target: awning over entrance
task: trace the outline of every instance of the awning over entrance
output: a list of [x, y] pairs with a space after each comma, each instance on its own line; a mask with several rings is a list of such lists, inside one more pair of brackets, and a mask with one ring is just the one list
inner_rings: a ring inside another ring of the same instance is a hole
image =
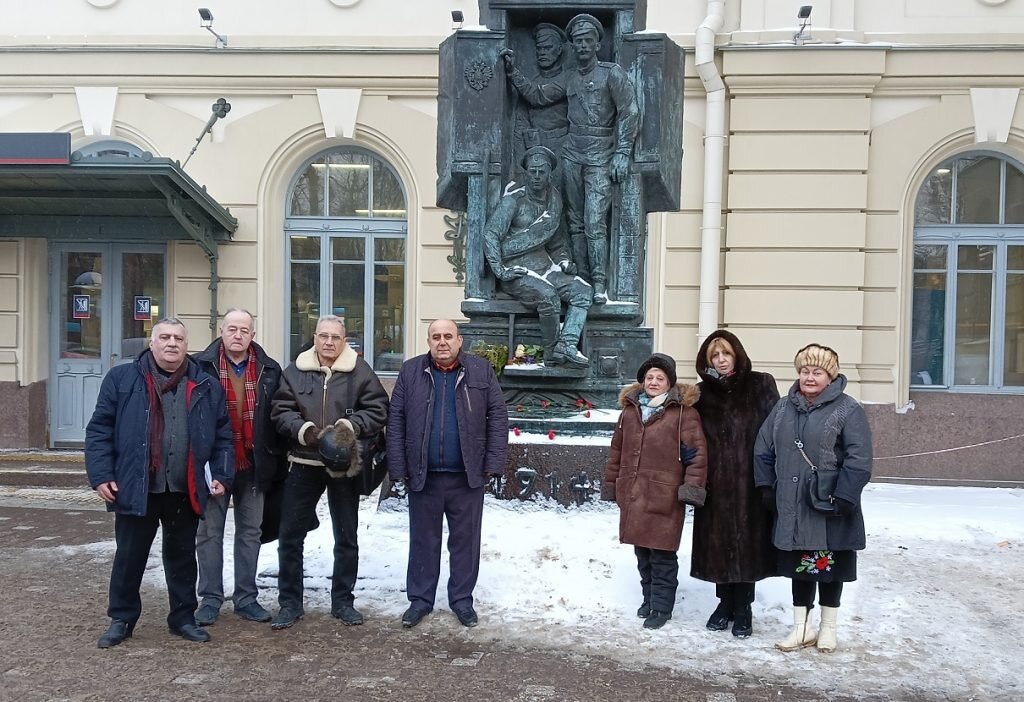
[[216, 258], [216, 242], [229, 240], [237, 227], [237, 220], [173, 161], [144, 154], [137, 156], [106, 154], [85, 157], [76, 151], [67, 164], [0, 164], [0, 236], [29, 237], [87, 241], [128, 239], [158, 241], [192, 238], [210, 258]]

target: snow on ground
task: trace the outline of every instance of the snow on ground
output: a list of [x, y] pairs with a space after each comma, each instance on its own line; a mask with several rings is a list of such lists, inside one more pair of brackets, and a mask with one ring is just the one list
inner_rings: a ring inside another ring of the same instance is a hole
[[[822, 692], [922, 695], [951, 700], [1024, 700], [1024, 646], [1020, 640], [1024, 571], [1024, 490], [871, 484], [863, 497], [869, 544], [858, 560], [859, 580], [846, 586], [839, 615], [839, 650], [830, 656], [810, 649], [784, 655], [772, 645], [788, 632], [792, 618], [789, 580], [774, 577], [759, 584], [754, 605], [754, 636], [744, 640], [703, 628], [716, 603], [713, 585], [688, 578], [691, 530], [689, 516], [680, 551], [680, 585], [674, 617], [661, 631], [644, 630], [634, 612], [642, 600], [632, 547], [617, 543], [617, 507], [603, 503], [571, 508], [488, 498], [484, 515], [481, 576], [474, 598], [482, 623], [471, 633], [474, 639], [571, 650], [618, 659], [626, 665], [665, 665], [727, 686], [740, 677], [792, 683]], [[388, 500], [380, 510], [375, 497], [363, 499], [360, 517], [360, 571], [355, 603], [369, 617], [399, 618], [407, 605], [404, 590], [409, 518], [403, 502]], [[306, 610], [328, 610], [333, 541], [325, 501], [320, 502], [321, 527], [306, 538]], [[461, 629], [446, 607], [447, 557], [445, 553], [435, 612], [420, 625], [435, 632]], [[261, 552], [260, 567], [263, 604], [276, 607], [276, 547]], [[226, 583], [230, 589], [231, 549], [225, 549]], [[147, 571], [147, 578], [162, 583], [160, 566]]]

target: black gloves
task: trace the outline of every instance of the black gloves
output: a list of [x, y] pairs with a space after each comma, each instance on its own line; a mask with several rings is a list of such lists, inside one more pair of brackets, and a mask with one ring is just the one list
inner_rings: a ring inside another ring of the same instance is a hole
[[760, 488], [762, 504], [765, 510], [773, 514], [777, 513], [776, 498], [776, 490], [772, 487], [765, 486]]
[[683, 465], [686, 466], [693, 462], [699, 451], [693, 447], [688, 447], [685, 443], [680, 443], [680, 459]]
[[321, 431], [315, 426], [309, 426], [305, 431], [302, 438], [302, 443], [311, 448], [316, 448], [320, 441], [319, 435]]

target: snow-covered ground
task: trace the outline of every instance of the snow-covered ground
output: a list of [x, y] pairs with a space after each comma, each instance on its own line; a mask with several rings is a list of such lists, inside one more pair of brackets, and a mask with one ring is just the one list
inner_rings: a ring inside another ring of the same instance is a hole
[[[660, 631], [644, 630], [634, 612], [642, 600], [632, 548], [617, 543], [617, 508], [609, 503], [572, 508], [488, 499], [484, 515], [481, 577], [474, 597], [482, 623], [470, 633], [473, 638], [571, 650], [619, 659], [626, 664], [668, 666], [725, 685], [740, 677], [789, 682], [823, 692], [888, 694], [895, 699], [915, 693], [948, 700], [1024, 700], [1024, 646], [1021, 642], [1024, 596], [1024, 490], [911, 486], [872, 484], [863, 494], [869, 544], [858, 560], [859, 580], [846, 586], [839, 621], [839, 650], [830, 656], [811, 649], [783, 655], [772, 644], [787, 633], [791, 619], [790, 581], [777, 577], [758, 584], [754, 609], [754, 636], [744, 640], [703, 628], [716, 603], [713, 585], [688, 578], [691, 531], [689, 517], [680, 552], [680, 587], [673, 619]], [[403, 590], [408, 543], [408, 516], [403, 502], [388, 500], [380, 510], [375, 497], [363, 499], [360, 517], [360, 571], [355, 603], [369, 617], [399, 618], [407, 605]], [[306, 610], [328, 610], [332, 541], [326, 502], [320, 503], [322, 527], [308, 536], [306, 544]], [[269, 607], [276, 604], [276, 548], [269, 547], [260, 556], [261, 601]], [[461, 628], [446, 610], [445, 557], [435, 613], [419, 625], [437, 633]], [[146, 572], [154, 584], [163, 582], [159, 567]], [[225, 549], [226, 575], [231, 573], [231, 548]]]

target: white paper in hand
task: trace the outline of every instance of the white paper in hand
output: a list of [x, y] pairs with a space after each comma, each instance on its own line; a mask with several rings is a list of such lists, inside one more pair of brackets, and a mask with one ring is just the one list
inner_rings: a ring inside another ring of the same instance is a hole
[[208, 490], [209, 493], [213, 494], [213, 480], [211, 468], [209, 462], [205, 462], [204, 471], [205, 479]]

